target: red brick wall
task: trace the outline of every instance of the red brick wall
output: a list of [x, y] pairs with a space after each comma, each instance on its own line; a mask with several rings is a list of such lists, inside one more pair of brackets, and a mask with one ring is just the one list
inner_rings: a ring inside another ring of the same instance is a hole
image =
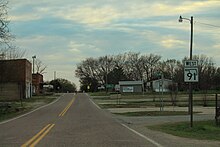
[[30, 82], [31, 84], [32, 80], [32, 64], [28, 61], [26, 59], [25, 66], [26, 66], [25, 69], [26, 67], [25, 74], [26, 82]]
[[25, 59], [19, 59], [15, 60], [0, 60], [0, 71], [1, 69], [0, 78], [0, 82], [18, 82], [31, 81], [31, 63]]
[[20, 96], [22, 96], [20, 92], [20, 87], [21, 89], [20, 85], [13, 82], [14, 83], [0, 83], [0, 100], [16, 100], [20, 99]]
[[38, 73], [34, 74], [32, 74], [32, 84], [35, 88], [35, 94], [37, 94], [42, 93], [43, 87], [42, 88], [43, 80], [43, 75], [42, 75]]
[[[32, 80], [31, 71], [31, 64], [28, 60], [24, 59], [16, 59], [14, 60], [0, 60], [0, 82], [3, 83], [14, 83], [18, 84], [22, 86], [22, 97], [26, 97], [26, 84], [29, 83], [31, 84]], [[20, 94], [19, 97], [20, 99]]]

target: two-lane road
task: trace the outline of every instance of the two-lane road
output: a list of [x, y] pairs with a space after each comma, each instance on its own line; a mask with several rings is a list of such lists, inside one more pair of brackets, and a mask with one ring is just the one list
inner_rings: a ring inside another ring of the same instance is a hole
[[133, 131], [114, 120], [110, 114], [97, 108], [86, 94], [65, 94], [56, 102], [48, 106], [38, 110], [30, 114], [20, 118], [6, 123], [0, 124], [0, 146], [34, 146], [45, 147], [54, 146], [61, 147], [59, 146], [72, 147], [82, 146], [97, 147], [101, 147], [110, 146], [108, 147], [127, 146], [135, 147], [142, 146], [160, 146], [160, 145], [146, 137]]

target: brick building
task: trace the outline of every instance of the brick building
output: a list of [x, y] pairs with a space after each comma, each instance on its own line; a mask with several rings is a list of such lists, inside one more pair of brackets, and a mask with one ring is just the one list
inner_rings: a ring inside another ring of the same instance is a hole
[[17, 59], [13, 60], [0, 60], [0, 99], [4, 99], [8, 100], [24, 98], [30, 98], [31, 96], [32, 79], [31, 68], [32, 68], [31, 64], [28, 60], [24, 59]]
[[32, 84], [33, 94], [39, 95], [37, 94], [43, 93], [43, 75], [38, 73], [34, 74], [32, 74]]

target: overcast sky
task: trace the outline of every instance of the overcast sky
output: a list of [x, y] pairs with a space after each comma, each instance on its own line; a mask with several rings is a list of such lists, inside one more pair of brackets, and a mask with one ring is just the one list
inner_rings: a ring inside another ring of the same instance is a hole
[[216, 66], [220, 66], [220, 0], [152, 0], [38, 0], [9, 0], [9, 16], [11, 33], [16, 36], [15, 44], [19, 47], [26, 50], [26, 57], [32, 62], [32, 55], [36, 55], [47, 67], [44, 77], [45, 81], [53, 79], [54, 71], [56, 71], [58, 78], [64, 78], [73, 82], [79, 85], [78, 79], [75, 76], [74, 72], [77, 64], [86, 58], [91, 57], [96, 57], [108, 55], [114, 55], [131, 51], [134, 52], [139, 52], [143, 54], [154, 53], [162, 56], [164, 60], [169, 59], [181, 59], [185, 56], [189, 56], [190, 25], [189, 21], [185, 20], [181, 23], [178, 22], [179, 15], [186, 18], [194, 17], [194, 35], [193, 54], [205, 54], [210, 57], [213, 57]]

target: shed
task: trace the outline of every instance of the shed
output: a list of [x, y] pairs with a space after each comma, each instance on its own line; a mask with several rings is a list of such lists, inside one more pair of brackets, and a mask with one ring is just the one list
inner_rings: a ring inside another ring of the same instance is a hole
[[161, 79], [156, 80], [152, 81], [153, 90], [156, 92], [163, 92], [161, 91], [165, 92], [169, 92], [169, 90], [168, 86], [173, 84], [172, 80], [166, 79], [161, 80], [163, 79]]
[[143, 81], [119, 81], [120, 91], [124, 93], [137, 93], [141, 92], [139, 93], [143, 92]]

